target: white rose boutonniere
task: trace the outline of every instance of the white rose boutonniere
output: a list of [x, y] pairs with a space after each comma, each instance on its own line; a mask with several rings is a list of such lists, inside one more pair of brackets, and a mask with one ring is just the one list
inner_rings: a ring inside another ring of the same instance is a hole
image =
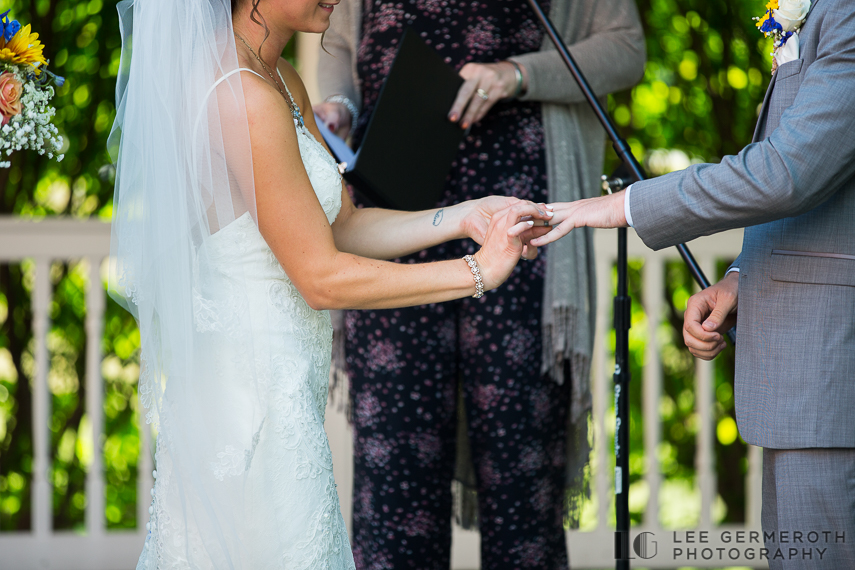
[[774, 20], [780, 24], [784, 32], [794, 32], [798, 30], [804, 22], [811, 6], [811, 0], [779, 0], [777, 9], [773, 11]]
[[[811, 0], [770, 0], [766, 6], [766, 12], [762, 17], [754, 18], [757, 26], [764, 35], [774, 39], [772, 55], [774, 59], [772, 72], [774, 73], [778, 66], [790, 60], [798, 58], [798, 33], [806, 18], [811, 6]], [[788, 42], [795, 35], [795, 42]]]

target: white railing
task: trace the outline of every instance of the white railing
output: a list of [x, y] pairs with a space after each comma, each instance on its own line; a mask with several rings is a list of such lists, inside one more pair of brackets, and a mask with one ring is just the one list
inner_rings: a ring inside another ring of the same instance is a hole
[[[105, 529], [102, 414], [88, 413], [92, 427], [93, 460], [88, 469], [86, 488], [86, 534], [52, 530], [52, 488], [48, 477], [51, 462], [49, 442], [50, 394], [47, 381], [49, 362], [46, 345], [51, 297], [49, 270], [52, 261], [87, 259], [89, 267], [89, 287], [86, 298], [86, 337], [99, 340], [103, 330], [105, 295], [100, 266], [109, 254], [109, 225], [95, 221], [47, 220], [35, 222], [0, 218], [0, 263], [15, 262], [27, 258], [35, 260], [35, 284], [32, 301], [35, 348], [35, 376], [33, 382], [33, 437], [32, 531], [19, 533], [0, 533], [0, 570], [58, 569], [65, 570], [126, 570], [134, 567], [144, 539], [152, 468], [151, 453], [140, 453], [138, 486], [137, 531], [109, 531]], [[643, 525], [632, 533], [654, 532], [659, 555], [636, 565], [654, 568], [749, 566], [758, 563], [744, 557], [704, 560], [699, 547], [697, 560], [672, 559], [674, 535], [659, 524], [659, 492], [663, 483], [655, 451], [662, 440], [658, 406], [662, 392], [660, 352], [655, 332], [661, 315], [665, 262], [678, 257], [675, 249], [652, 253], [630, 231], [629, 257], [643, 259], [643, 302], [649, 317], [643, 379], [633, 379], [632, 388], [643, 390], [643, 418], [646, 473], [644, 477], [649, 493]], [[611, 297], [609, 290], [615, 247], [614, 232], [596, 232], [597, 275], [600, 286], [597, 309], [598, 324], [592, 379], [594, 395], [594, 428], [593, 489], [597, 498], [597, 528], [588, 532], [568, 531], [567, 540], [573, 568], [606, 568], [614, 565], [613, 530], [608, 526], [612, 481], [608, 465], [612, 451], [605, 422], [611, 398], [611, 366], [604, 339], [610, 325]], [[760, 450], [750, 447], [747, 485], [747, 525], [716, 527], [712, 515], [716, 492], [714, 456], [715, 427], [712, 366], [699, 360], [696, 367], [697, 411], [699, 422], [696, 462], [700, 502], [700, 522], [696, 530], [710, 530], [708, 543], [697, 546], [712, 549], [734, 545], [722, 544], [720, 532], [759, 528], [761, 464]], [[352, 481], [352, 439], [343, 415], [331, 406], [327, 411], [327, 424], [344, 518], [350, 521]], [[741, 232], [731, 232], [710, 238], [693, 241], [692, 251], [707, 274], [713, 277], [716, 260], [736, 257], [741, 247]], [[103, 409], [104, 388], [101, 376], [100, 342], [88, 342], [86, 360], [86, 411]], [[455, 569], [479, 568], [479, 534], [454, 527], [451, 567]], [[141, 428], [143, 449], [150, 449], [149, 430]]]

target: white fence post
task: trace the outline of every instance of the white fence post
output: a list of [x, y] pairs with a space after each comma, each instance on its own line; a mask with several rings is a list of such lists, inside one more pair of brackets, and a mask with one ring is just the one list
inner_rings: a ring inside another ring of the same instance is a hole
[[86, 411], [91, 428], [93, 456], [86, 478], [86, 523], [87, 533], [91, 536], [101, 536], [105, 531], [105, 493], [103, 451], [104, 429], [103, 409], [104, 387], [101, 372], [101, 351], [105, 303], [105, 291], [101, 279], [101, 258], [89, 258], [89, 282], [86, 294], [86, 327], [87, 343], [86, 366]]
[[[714, 371], [712, 362], [696, 359], [696, 412], [699, 416], [699, 425], [697, 435], [696, 471], [701, 497], [701, 508], [699, 524], [700, 528], [710, 528], [713, 524], [713, 515], [712, 511], [717, 493], [717, 483], [714, 447], [716, 428], [714, 388]], [[710, 255], [703, 255], [698, 263], [711, 282], [715, 282], [715, 261]]]
[[33, 381], [33, 431], [34, 445], [32, 495], [32, 529], [37, 537], [48, 537], [52, 528], [52, 493], [50, 447], [51, 394], [48, 383], [49, 361], [47, 342], [49, 327], [49, 309], [51, 294], [50, 271], [50, 259], [37, 257], [35, 267], [35, 286], [32, 298], [33, 324], [33, 332], [35, 347], [35, 371]]
[[664, 265], [660, 257], [656, 256], [646, 259], [643, 270], [643, 304], [647, 318], [647, 339], [642, 386], [643, 392], [643, 418], [646, 474], [645, 479], [650, 493], [644, 516], [645, 526], [659, 526], [659, 492], [661, 485], [661, 479], [658, 450], [661, 439], [661, 425], [659, 406], [662, 390], [662, 371], [660, 357], [660, 350], [657, 334], [662, 315], [664, 283]]

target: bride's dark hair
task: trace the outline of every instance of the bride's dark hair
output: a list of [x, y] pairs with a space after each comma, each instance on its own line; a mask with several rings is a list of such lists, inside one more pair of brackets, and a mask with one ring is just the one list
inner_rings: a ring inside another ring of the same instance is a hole
[[247, 1], [252, 1], [252, 9], [250, 16], [251, 21], [263, 27], [265, 31], [265, 36], [259, 47], [259, 53], [261, 53], [261, 49], [267, 38], [269, 37], [270, 31], [262, 15], [258, 10], [258, 6], [262, 0], [231, 0], [231, 6], [232, 14], [233, 16], [237, 9]]
[[[252, 1], [252, 11], [250, 16], [252, 21], [264, 27], [265, 31], [265, 37], [260, 46], [259, 47], [259, 53], [261, 52], [261, 48], [268, 37], [270, 33], [269, 29], [263, 17], [258, 10], [258, 6], [261, 0], [230, 0], [232, 13], [234, 15], [235, 11], [246, 1]], [[327, 50], [323, 44], [325, 34], [321, 34], [321, 49], [328, 54], [332, 55]]]

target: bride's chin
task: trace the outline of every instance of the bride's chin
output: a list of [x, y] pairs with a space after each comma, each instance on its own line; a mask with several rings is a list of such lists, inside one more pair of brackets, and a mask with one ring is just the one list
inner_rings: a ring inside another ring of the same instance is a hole
[[311, 21], [301, 22], [296, 26], [293, 29], [298, 32], [303, 33], [322, 34], [328, 30], [330, 26], [330, 21], [328, 16], [322, 17], [314, 17]]
[[306, 33], [315, 33], [320, 34], [324, 33], [329, 29], [330, 25], [330, 19], [328, 15], [325, 15], [320, 18], [316, 18], [312, 23], [311, 29], [303, 30]]

